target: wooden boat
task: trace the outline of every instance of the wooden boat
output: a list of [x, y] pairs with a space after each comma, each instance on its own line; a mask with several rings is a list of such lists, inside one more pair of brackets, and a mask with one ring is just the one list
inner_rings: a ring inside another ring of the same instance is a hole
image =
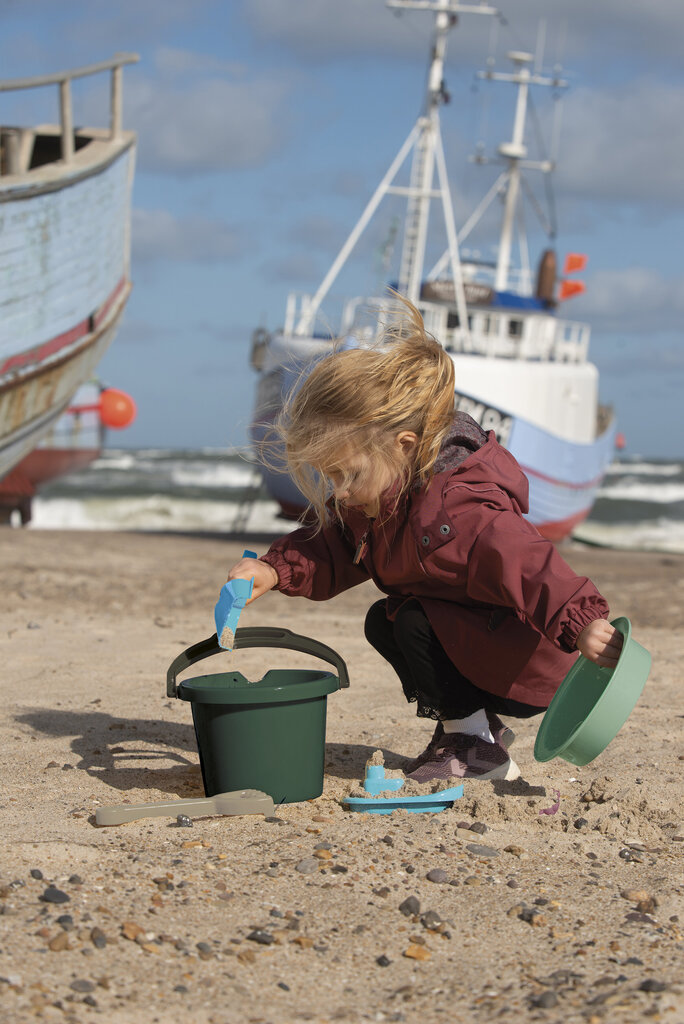
[[[130, 291], [130, 216], [136, 142], [135, 134], [121, 129], [123, 67], [139, 60], [135, 54], [122, 54], [100, 63], [40, 77], [0, 81], [0, 92], [49, 87], [59, 88], [61, 124], [0, 128], [0, 434], [0, 481], [31, 454], [69, 406], [78, 387], [93, 377], [94, 370], [116, 334]], [[73, 128], [71, 81], [103, 73], [111, 75], [110, 124], [105, 128]], [[44, 462], [48, 455], [35, 456]]]

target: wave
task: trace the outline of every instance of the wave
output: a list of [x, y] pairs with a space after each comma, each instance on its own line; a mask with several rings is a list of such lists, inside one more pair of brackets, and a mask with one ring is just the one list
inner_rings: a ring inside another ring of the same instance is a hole
[[186, 486], [206, 488], [244, 488], [252, 486], [261, 487], [261, 478], [255, 468], [237, 463], [220, 465], [185, 465], [171, 470], [170, 477], [171, 483], [181, 487]]
[[637, 501], [649, 503], [668, 504], [684, 502], [684, 484], [676, 483], [664, 483], [656, 485], [628, 478], [617, 483], [602, 487], [598, 490], [597, 497], [608, 500]]
[[680, 463], [672, 464], [664, 464], [641, 462], [642, 463], [621, 462], [610, 465], [606, 472], [606, 476], [629, 474], [631, 475], [636, 474], [650, 476], [673, 476], [679, 474], [684, 470], [684, 466]]
[[[31, 529], [141, 531], [165, 531], [231, 533], [236, 529], [236, 518], [241, 506], [236, 502], [203, 501], [160, 495], [138, 498], [125, 497], [115, 498], [34, 498]], [[284, 534], [297, 525], [279, 519], [277, 503], [269, 501], [253, 503], [246, 525], [242, 524], [241, 530]]]
[[663, 517], [658, 519], [627, 524], [586, 521], [573, 531], [573, 539], [583, 542], [623, 550], [636, 550], [673, 553], [684, 553], [684, 522]]

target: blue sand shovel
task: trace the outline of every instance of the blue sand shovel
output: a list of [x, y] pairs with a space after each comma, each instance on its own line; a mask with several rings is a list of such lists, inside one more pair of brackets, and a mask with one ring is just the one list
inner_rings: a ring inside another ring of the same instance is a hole
[[[250, 580], [234, 579], [227, 582], [222, 588], [214, 613], [218, 643], [221, 648], [228, 650], [233, 650], [234, 637], [240, 614], [252, 593], [254, 582], [254, 576]], [[244, 550], [242, 558], [257, 558], [256, 552]]]
[[[343, 801], [351, 811], [380, 814], [390, 814], [393, 810], [404, 809], [410, 812], [438, 812], [452, 806], [454, 801], [463, 796], [463, 784], [429, 794], [413, 796], [402, 796], [399, 792], [405, 781], [395, 778], [386, 779], [384, 766], [367, 765], [363, 787], [370, 797], [345, 797]], [[381, 797], [376, 795], [384, 791], [394, 791], [398, 794], [393, 797]]]

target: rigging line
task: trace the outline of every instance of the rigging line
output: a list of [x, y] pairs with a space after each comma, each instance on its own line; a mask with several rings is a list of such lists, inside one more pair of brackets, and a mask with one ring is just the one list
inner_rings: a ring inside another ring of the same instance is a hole
[[549, 237], [554, 238], [556, 234], [556, 225], [547, 218], [541, 205], [533, 193], [525, 177], [521, 174], [520, 179], [523, 190], [541, 225], [543, 229]]
[[[548, 223], [547, 232], [551, 238], [555, 238], [557, 234], [557, 219], [555, 197], [551, 176], [551, 172], [544, 172], [544, 188], [548, 212], [548, 221], [545, 216], [543, 222]], [[541, 126], [541, 122], [531, 91], [528, 96], [528, 108], [530, 112], [540, 159], [552, 162], [547, 149]]]

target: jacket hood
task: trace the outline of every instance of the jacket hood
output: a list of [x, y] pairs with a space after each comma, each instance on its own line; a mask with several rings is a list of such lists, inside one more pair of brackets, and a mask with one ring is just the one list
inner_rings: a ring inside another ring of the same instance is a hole
[[528, 480], [513, 456], [497, 442], [494, 432], [486, 433], [467, 413], [457, 412], [450, 430], [443, 443], [434, 466], [435, 475], [448, 474], [453, 483], [473, 485], [494, 485], [507, 493], [523, 512], [528, 512]]

